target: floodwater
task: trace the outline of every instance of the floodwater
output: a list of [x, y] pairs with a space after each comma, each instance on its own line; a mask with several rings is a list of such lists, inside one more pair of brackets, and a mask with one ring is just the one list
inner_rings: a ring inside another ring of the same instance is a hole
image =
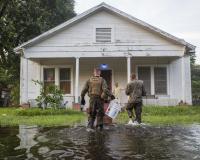
[[46, 160], [55, 159], [71, 159], [82, 160], [86, 159], [103, 160], [121, 159], [128, 160], [140, 159], [144, 160], [153, 159], [159, 159], [184, 160], [182, 159], [190, 160], [195, 159], [200, 160], [200, 125], [180, 126], [150, 126], [146, 125], [138, 127], [128, 127], [124, 125], [119, 125], [106, 127], [103, 131], [87, 132], [84, 126], [69, 127], [43, 128], [35, 126], [24, 126], [22, 125], [16, 128], [8, 128], [4, 127], [0, 128], [0, 159], [48, 159]]

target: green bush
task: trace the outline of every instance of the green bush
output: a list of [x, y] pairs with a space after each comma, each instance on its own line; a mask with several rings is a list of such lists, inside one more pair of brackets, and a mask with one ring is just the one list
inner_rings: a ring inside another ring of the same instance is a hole
[[47, 106], [55, 109], [60, 107], [61, 103], [63, 100], [63, 95], [62, 91], [57, 87], [59, 86], [54, 85], [46, 86], [45, 88], [44, 83], [38, 81], [34, 81], [33, 79], [33, 81], [36, 85], [40, 85], [40, 94], [36, 99], [36, 101], [38, 106], [43, 108], [47, 108]]
[[20, 101], [19, 103], [20, 97], [20, 85], [18, 81], [11, 89], [11, 94], [10, 92], [11, 96], [10, 94], [11, 98], [11, 99], [10, 102], [11, 100], [11, 105], [14, 106], [19, 106]]

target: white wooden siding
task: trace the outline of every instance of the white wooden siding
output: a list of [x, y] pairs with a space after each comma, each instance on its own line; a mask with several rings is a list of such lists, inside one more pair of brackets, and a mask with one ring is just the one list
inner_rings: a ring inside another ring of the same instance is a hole
[[[183, 102], [187, 102], [188, 104], [192, 104], [192, 99], [191, 94], [192, 96], [191, 89], [191, 79], [190, 62], [190, 58], [189, 56], [185, 56], [185, 57], [174, 59], [170, 64], [169, 70], [170, 68], [170, 97], [178, 99], [179, 103], [182, 99]], [[182, 59], [184, 64], [184, 69], [182, 69]], [[185, 75], [182, 75], [183, 74]]]
[[188, 104], [192, 104], [192, 97], [191, 82], [191, 75], [190, 60], [190, 56], [185, 56], [184, 59], [185, 67], [184, 71], [185, 69], [185, 85], [184, 83], [185, 89], [185, 100]]
[[[104, 11], [102, 11], [91, 16], [76, 24], [71, 27], [59, 32], [45, 40], [31, 47], [26, 49], [27, 56], [32, 58], [37, 57], [54, 57], [55, 55], [58, 57], [71, 57], [75, 56], [92, 57], [97, 56], [101, 57], [104, 56], [102, 52], [109, 56], [125, 56], [124, 54], [130, 53], [136, 56], [182, 56], [184, 52], [184, 47], [176, 44], [170, 41], [163, 38], [157, 34], [153, 33], [142, 28], [142, 27], [125, 20], [117, 16]], [[94, 43], [94, 29], [97, 26], [112, 26], [114, 40], [113, 38], [112, 43], [107, 44], [101, 43]]]

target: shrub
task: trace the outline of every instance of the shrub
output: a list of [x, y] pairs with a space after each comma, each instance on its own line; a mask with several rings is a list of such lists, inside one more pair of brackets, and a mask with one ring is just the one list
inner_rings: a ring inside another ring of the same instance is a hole
[[20, 92], [20, 86], [18, 81], [11, 89], [11, 94], [10, 92], [11, 99], [10, 99], [12, 107], [13, 106], [19, 106]]
[[60, 107], [62, 100], [63, 102], [63, 98], [62, 91], [57, 87], [59, 86], [53, 85], [47, 86], [45, 87], [43, 83], [38, 81], [36, 81], [32, 80], [34, 81], [36, 85], [40, 85], [40, 94], [36, 99], [37, 104], [39, 107], [46, 108], [48, 107], [55, 108], [55, 109]]

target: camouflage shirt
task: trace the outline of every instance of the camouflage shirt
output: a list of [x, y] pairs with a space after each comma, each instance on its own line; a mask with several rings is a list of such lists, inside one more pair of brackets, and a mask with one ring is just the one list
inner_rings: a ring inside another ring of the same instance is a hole
[[139, 80], [135, 80], [131, 81], [131, 82], [127, 84], [126, 91], [125, 90], [126, 94], [127, 96], [128, 94], [129, 98], [128, 102], [131, 103], [135, 103], [142, 102], [142, 96], [145, 96], [146, 94], [143, 83], [143, 81]]
[[[109, 90], [106, 82], [102, 77], [94, 76], [93, 76], [88, 80], [87, 80], [83, 88], [81, 93], [81, 97], [84, 97], [87, 92], [89, 97], [94, 96], [101, 96], [103, 95], [110, 96], [112, 95]], [[90, 80], [92, 79], [98, 79], [96, 80], [100, 79], [101, 80], [101, 84], [98, 86], [99, 85], [95, 85], [91, 84], [94, 82]], [[94, 95], [91, 93], [95, 90], [97, 90], [98, 93], [95, 95]], [[94, 87], [98, 87], [96, 88], [94, 90]]]

